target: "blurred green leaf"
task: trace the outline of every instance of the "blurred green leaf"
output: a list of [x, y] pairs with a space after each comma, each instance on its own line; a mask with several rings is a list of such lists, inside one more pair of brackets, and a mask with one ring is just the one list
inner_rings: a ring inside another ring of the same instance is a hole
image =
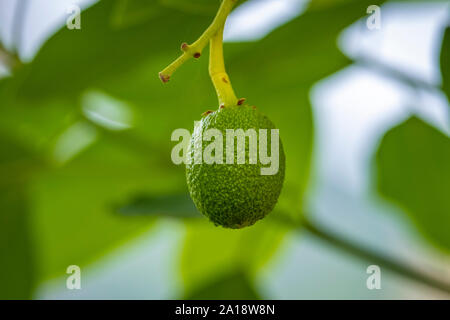
[[220, 0], [213, 1], [209, 0], [163, 0], [153, 1], [127, 0], [118, 0], [115, 11], [114, 20], [117, 26], [130, 25], [143, 22], [144, 21], [153, 18], [160, 8], [166, 8], [175, 9], [190, 14], [199, 14], [211, 16], [214, 16], [220, 4]]
[[[206, 13], [210, 15], [214, 15], [216, 13], [219, 6], [222, 0], [159, 0], [160, 4], [188, 12], [201, 13]], [[244, 2], [244, 0], [240, 0], [240, 2]]]
[[[149, 2], [150, 1], [132, 0], [117, 0], [117, 4], [114, 11], [113, 20], [114, 25], [120, 27], [129, 26], [134, 24], [141, 23], [149, 19], [154, 18], [161, 8], [172, 9], [183, 12], [187, 14], [202, 15], [208, 16], [212, 18], [216, 13], [221, 2], [221, 0], [161, 0]], [[247, 0], [239, 0], [237, 6], [243, 3]]]
[[378, 170], [377, 182], [380, 193], [403, 207], [417, 226], [428, 239], [441, 248], [450, 250], [450, 141], [449, 137], [417, 118], [413, 117], [391, 130], [384, 136], [376, 156], [376, 162]]
[[0, 258], [1, 262], [0, 271], [0, 280], [2, 284], [0, 287], [0, 299], [30, 299], [32, 296], [32, 290], [35, 284], [35, 264], [32, 244], [29, 233], [29, 212], [28, 208], [29, 204], [26, 195], [26, 188], [22, 185], [3, 187], [0, 190]]
[[[40, 154], [42, 158], [49, 158], [52, 151], [53, 144], [60, 134], [77, 120], [77, 114], [75, 108], [76, 104], [70, 101], [63, 99], [53, 99], [43, 102], [37, 101], [33, 103], [27, 102], [20, 102], [16, 100], [4, 100], [0, 106], [0, 112], [2, 115], [0, 118], [0, 132], [13, 136], [21, 144], [33, 151]], [[4, 96], [0, 95], [3, 99]]]
[[116, 5], [112, 13], [111, 19], [113, 26], [119, 28], [128, 27], [131, 25], [141, 23], [156, 16], [159, 12], [160, 6], [158, 1], [148, 1], [126, 0], [117, 0]]
[[147, 231], [155, 220], [144, 217], [126, 217], [114, 214], [114, 204], [124, 202], [135, 194], [144, 192], [150, 194], [175, 192], [184, 180], [184, 176], [180, 177], [179, 173], [159, 164], [158, 159], [140, 156], [119, 144], [115, 144], [107, 138], [102, 137], [95, 144], [62, 167], [56, 167], [41, 173], [35, 180], [31, 189], [33, 216], [32, 222], [36, 254], [39, 259], [39, 279], [47, 279], [63, 274], [68, 265], [74, 264], [82, 267], [94, 261], [136, 234]]
[[29, 221], [30, 215], [28, 196], [28, 183], [33, 172], [39, 167], [39, 163], [29, 151], [23, 148], [15, 141], [0, 135], [0, 249], [0, 299], [28, 299], [32, 297], [32, 291], [35, 285], [36, 274], [34, 254], [33, 249], [34, 245], [30, 235], [30, 225]]
[[182, 194], [151, 196], [143, 196], [137, 197], [127, 204], [118, 209], [119, 213], [125, 216], [134, 216], [138, 215], [147, 216], [173, 217], [182, 218], [200, 218], [201, 216], [187, 192]]
[[250, 276], [254, 276], [273, 256], [282, 243], [286, 229], [271, 222], [268, 217], [249, 228], [234, 230], [217, 227], [205, 219], [187, 224], [187, 232], [182, 253], [181, 264], [181, 272], [183, 281], [185, 285], [185, 292], [187, 296], [221, 277], [226, 277], [230, 272], [237, 273], [244, 271]]
[[163, 55], [174, 58], [179, 54], [179, 47], [182, 41], [193, 41], [210, 22], [211, 17], [203, 15], [189, 15], [184, 12], [161, 6], [155, 10], [155, 14], [149, 19], [140, 24], [131, 26], [127, 28], [118, 28], [114, 24], [114, 16], [117, 5], [117, 1], [101, 1], [84, 11], [81, 30], [70, 30], [64, 27], [48, 40], [43, 46], [31, 64], [25, 66], [15, 78], [16, 95], [28, 99], [40, 99], [59, 96], [75, 98], [81, 91], [110, 76], [119, 76], [123, 72], [135, 68], [143, 61]]
[[450, 101], [450, 27], [447, 27], [444, 33], [440, 56], [440, 62], [442, 77], [442, 86], [443, 90], [446, 95], [448, 100]]
[[250, 280], [246, 275], [240, 272], [236, 272], [234, 273], [228, 274], [198, 289], [185, 297], [185, 299], [192, 300], [231, 300], [229, 299], [238, 300], [257, 300], [261, 298], [255, 289]]

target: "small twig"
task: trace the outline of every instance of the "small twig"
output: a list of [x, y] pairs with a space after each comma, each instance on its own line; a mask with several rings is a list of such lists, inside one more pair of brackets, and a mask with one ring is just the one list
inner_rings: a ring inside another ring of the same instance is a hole
[[210, 40], [218, 31], [223, 26], [225, 22], [227, 17], [238, 0], [223, 0], [218, 12], [211, 24], [199, 38], [193, 44], [189, 45], [185, 43], [182, 44], [181, 49], [184, 53], [167, 67], [159, 73], [160, 80], [164, 82], [170, 81], [169, 80], [172, 75], [180, 66], [193, 57], [195, 58], [199, 58], [204, 48]]
[[333, 232], [320, 227], [312, 222], [303, 214], [301, 221], [294, 221], [289, 214], [282, 212], [272, 215], [273, 221], [299, 232], [305, 231], [319, 240], [324, 242], [342, 251], [360, 259], [368, 262], [372, 264], [376, 264], [403, 277], [405, 277], [417, 282], [442, 291], [450, 295], [450, 283], [446, 283], [422, 273], [411, 267], [403, 263], [396, 261], [392, 258], [373, 251], [365, 247], [356, 244], [352, 241], [345, 239], [341, 236]]
[[380, 254], [354, 244], [348, 240], [344, 239], [339, 236], [321, 228], [315, 225], [305, 218], [300, 225], [301, 230], [306, 230], [310, 234], [323, 241], [343, 251], [351, 254], [354, 256], [374, 264], [379, 265], [389, 270], [402, 276], [431, 287], [445, 292], [450, 294], [450, 284], [442, 282], [436, 279], [422, 273], [406, 265], [393, 260], [389, 257], [386, 257]]
[[374, 59], [363, 56], [360, 56], [352, 58], [355, 64], [370, 68], [377, 72], [388, 76], [401, 82], [406, 84], [415, 89], [422, 88], [429, 90], [442, 90], [442, 87], [440, 85], [436, 85], [415, 77], [393, 67], [387, 65], [381, 62]]

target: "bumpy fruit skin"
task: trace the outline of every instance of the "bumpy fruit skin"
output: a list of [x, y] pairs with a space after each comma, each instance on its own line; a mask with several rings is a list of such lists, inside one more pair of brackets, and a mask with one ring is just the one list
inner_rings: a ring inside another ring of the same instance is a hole
[[[227, 107], [211, 113], [202, 119], [191, 138], [190, 147], [188, 155], [193, 159], [194, 155], [194, 146], [200, 142], [205, 131], [211, 128], [221, 130], [223, 138], [223, 164], [196, 164], [192, 162], [186, 165], [187, 183], [191, 197], [199, 211], [207, 217], [216, 225], [236, 229], [252, 225], [273, 210], [281, 191], [285, 174], [285, 156], [280, 138], [279, 145], [279, 171], [273, 175], [261, 175], [260, 168], [269, 166], [260, 164], [259, 154], [257, 164], [248, 164], [248, 142], [246, 138], [246, 164], [237, 164], [236, 143], [234, 153], [235, 159], [233, 164], [226, 164], [226, 129], [241, 129], [246, 130], [252, 128], [258, 133], [260, 129], [268, 129], [267, 133], [268, 139], [267, 149], [270, 154], [271, 147], [270, 129], [275, 129], [274, 124], [265, 116], [253, 107], [245, 106], [237, 106], [235, 107]], [[202, 141], [202, 155], [206, 146], [212, 142]]]

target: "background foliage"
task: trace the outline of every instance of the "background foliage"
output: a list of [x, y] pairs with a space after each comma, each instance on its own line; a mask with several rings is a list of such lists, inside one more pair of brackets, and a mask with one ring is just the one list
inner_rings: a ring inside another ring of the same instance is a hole
[[[208, 26], [220, 1], [198, 0], [165, 0], [149, 2], [133, 0], [102, 1], [83, 11], [81, 32], [62, 28], [46, 42], [32, 61], [15, 69], [13, 76], [0, 80], [0, 262], [0, 298], [32, 298], [35, 287], [44, 281], [64, 274], [66, 267], [75, 261], [83, 268], [132, 237], [151, 228], [156, 220], [168, 216], [183, 220], [187, 228], [179, 269], [183, 281], [185, 298], [261, 298], [253, 284], [254, 275], [276, 254], [286, 235], [296, 224], [279, 223], [276, 217], [284, 217], [295, 222], [301, 222], [304, 194], [309, 185], [313, 143], [313, 118], [309, 98], [310, 88], [319, 80], [353, 63], [337, 48], [336, 39], [343, 29], [365, 15], [367, 6], [384, 2], [371, 0], [313, 1], [304, 13], [257, 42], [225, 44], [226, 63], [237, 93], [268, 115], [280, 129], [287, 158], [286, 180], [280, 200], [273, 214], [253, 227], [237, 232], [214, 227], [198, 214], [186, 194], [184, 170], [171, 163], [169, 137], [174, 128], [190, 128], [204, 110], [217, 108], [214, 91], [207, 74], [207, 58], [192, 61], [179, 70], [168, 85], [163, 86], [157, 76], [158, 72], [179, 53], [177, 49], [182, 41], [192, 41]], [[448, 136], [417, 118], [412, 118], [387, 132], [379, 145], [375, 158], [377, 188], [382, 195], [404, 208], [424, 238], [446, 253], [450, 247], [450, 149]], [[449, 96], [449, 30], [447, 28], [441, 50], [442, 90]], [[119, 106], [112, 111], [101, 107], [104, 100]], [[129, 123], [123, 124], [124, 113]]]

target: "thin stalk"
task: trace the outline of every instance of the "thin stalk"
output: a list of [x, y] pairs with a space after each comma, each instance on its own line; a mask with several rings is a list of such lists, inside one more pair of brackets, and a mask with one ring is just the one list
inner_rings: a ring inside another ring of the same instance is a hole
[[219, 105], [226, 106], [232, 106], [237, 105], [238, 100], [233, 90], [230, 79], [226, 72], [225, 67], [223, 55], [223, 25], [211, 39], [210, 44], [210, 50], [209, 73], [217, 94], [219, 102]]

